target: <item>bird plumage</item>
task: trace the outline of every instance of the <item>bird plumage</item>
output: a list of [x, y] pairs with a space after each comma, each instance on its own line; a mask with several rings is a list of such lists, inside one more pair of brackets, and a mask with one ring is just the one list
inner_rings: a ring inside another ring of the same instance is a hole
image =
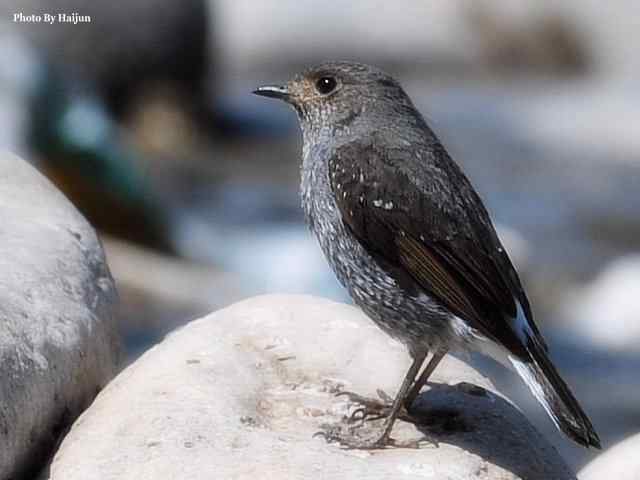
[[[481, 199], [397, 82], [377, 68], [359, 64], [331, 62], [309, 70], [287, 85], [287, 101], [293, 104], [300, 118], [303, 134], [302, 194], [305, 212], [330, 264], [357, 304], [383, 329], [405, 343], [415, 359], [423, 349], [440, 350], [470, 346], [476, 342], [493, 342], [504, 349], [515, 368], [559, 428], [581, 445], [600, 447], [599, 440], [589, 420], [549, 359], [545, 342], [534, 321], [529, 303], [516, 271], [497, 235]], [[321, 78], [326, 85], [328, 76], [335, 81], [336, 89], [327, 93], [314, 92], [314, 84]]]
[[[599, 446], [599, 441], [589, 420], [549, 359], [545, 342], [533, 320], [528, 300], [513, 266], [490, 221], [488, 214], [466, 178], [450, 159], [443, 148], [437, 156], [427, 150], [421, 154], [432, 163], [428, 171], [430, 185], [415, 181], [402, 158], [417, 152], [381, 145], [375, 133], [365, 142], [350, 142], [336, 149], [329, 159], [330, 182], [344, 222], [367, 250], [384, 259], [389, 264], [409, 274], [418, 288], [440, 301], [448, 310], [486, 338], [506, 348], [516, 370], [559, 428], [576, 441], [586, 446]], [[439, 196], [433, 196], [433, 189], [438, 189], [441, 184], [458, 185], [456, 192], [442, 188]], [[392, 277], [397, 270], [389, 267], [388, 272]]]

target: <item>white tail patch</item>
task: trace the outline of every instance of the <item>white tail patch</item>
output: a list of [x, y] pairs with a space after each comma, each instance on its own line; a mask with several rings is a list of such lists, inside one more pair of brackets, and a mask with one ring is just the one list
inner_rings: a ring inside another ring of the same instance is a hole
[[466, 347], [470, 347], [484, 355], [494, 359], [506, 367], [510, 366], [507, 356], [507, 352], [505, 348], [487, 338], [477, 330], [472, 328], [463, 320], [456, 316], [451, 316], [449, 320], [452, 329], [456, 335], [460, 337], [463, 342], [467, 343]]
[[508, 358], [516, 371], [523, 380], [535, 398], [543, 407], [548, 415], [552, 420], [556, 427], [560, 430], [562, 430], [551, 407], [544, 394], [543, 387], [537, 380], [535, 373], [531, 368], [536, 368], [533, 364], [529, 365], [509, 355]]

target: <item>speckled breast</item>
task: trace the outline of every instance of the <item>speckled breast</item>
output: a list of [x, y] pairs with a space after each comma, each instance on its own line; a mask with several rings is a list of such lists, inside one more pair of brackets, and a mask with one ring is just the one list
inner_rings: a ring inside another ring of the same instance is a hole
[[327, 161], [310, 156], [327, 152], [305, 151], [302, 169], [302, 178], [301, 189], [303, 207], [308, 224], [318, 239], [325, 256], [340, 282], [348, 291], [354, 302], [386, 333], [404, 343], [413, 351], [425, 348], [436, 348], [440, 343], [450, 341], [448, 314], [425, 294], [414, 296], [405, 292], [394, 278], [382, 268], [344, 224], [334, 198], [334, 193], [331, 189], [328, 174]]

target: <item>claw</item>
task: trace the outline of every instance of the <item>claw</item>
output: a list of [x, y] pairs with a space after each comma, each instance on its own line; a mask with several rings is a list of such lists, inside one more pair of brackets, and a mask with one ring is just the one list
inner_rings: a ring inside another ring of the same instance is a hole
[[391, 447], [396, 448], [419, 449], [426, 443], [431, 445], [436, 448], [440, 447], [437, 440], [427, 437], [411, 440], [399, 441], [391, 437], [386, 437], [378, 435], [362, 438], [355, 435], [353, 428], [346, 431], [336, 426], [325, 425], [326, 431], [317, 432], [314, 437], [322, 436], [328, 443], [338, 443], [341, 449], [348, 450], [378, 450]]
[[378, 414], [366, 413], [365, 411], [365, 415], [363, 418], [363, 422], [368, 421], [375, 421], [386, 417], [386, 415], [384, 414]]
[[349, 418], [349, 423], [353, 423], [357, 421], [359, 415], [362, 416], [358, 419], [362, 421], [366, 419], [367, 415], [366, 408], [364, 407], [359, 407], [353, 412], [352, 413]]
[[[359, 404], [372, 409], [376, 409], [380, 410], [388, 406], [386, 403], [393, 403], [391, 402], [384, 402], [377, 399], [373, 398], [366, 397], [356, 393], [348, 391], [342, 391], [334, 395], [337, 396], [344, 396], [348, 398], [351, 402]], [[389, 398], [388, 395], [380, 390], [378, 393], [382, 399]]]
[[373, 400], [367, 398], [356, 393], [348, 391], [342, 391], [335, 394], [336, 397], [343, 396], [347, 397], [349, 400], [355, 403], [359, 403], [365, 405], [371, 403]]
[[[425, 438], [407, 441], [398, 441], [388, 436], [389, 432], [380, 434], [380, 429], [374, 426], [365, 427], [365, 422], [383, 419], [390, 415], [393, 402], [393, 398], [379, 388], [376, 392], [379, 399], [365, 397], [353, 392], [343, 391], [335, 393], [335, 397], [347, 397], [349, 401], [356, 404], [357, 408], [349, 415], [344, 415], [342, 425], [322, 425], [323, 431], [315, 433], [313, 437], [321, 436], [329, 443], [339, 443], [342, 449], [376, 450], [389, 447], [402, 448], [420, 448], [421, 443], [428, 442], [437, 447], [437, 443], [429, 438]], [[401, 408], [397, 418], [419, 424], [421, 419], [410, 414], [406, 408]], [[375, 431], [377, 435], [371, 435]]]
[[389, 446], [396, 446], [396, 442], [394, 439], [377, 436], [373, 438], [360, 438], [351, 431], [345, 431], [340, 429], [336, 429], [328, 426], [328, 431], [324, 432], [320, 432], [328, 443], [338, 443], [341, 449], [348, 450], [374, 450], [383, 449]]
[[336, 396], [346, 396], [352, 402], [360, 405], [347, 419], [348, 423], [353, 423], [359, 420], [361, 422], [378, 420], [387, 416], [391, 407], [392, 400], [383, 390], [378, 390], [377, 393], [381, 400], [365, 397], [353, 392], [343, 391], [336, 394]]

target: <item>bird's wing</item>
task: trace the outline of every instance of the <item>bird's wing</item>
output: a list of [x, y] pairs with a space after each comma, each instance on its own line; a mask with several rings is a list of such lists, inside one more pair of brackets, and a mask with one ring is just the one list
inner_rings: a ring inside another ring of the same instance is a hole
[[464, 175], [450, 159], [441, 144], [431, 145], [420, 154], [431, 156], [428, 164], [409, 160], [408, 155], [418, 155], [403, 149], [376, 146], [375, 141], [367, 143], [350, 143], [337, 148], [329, 161], [330, 181], [344, 222], [368, 251], [395, 270], [407, 273], [419, 287], [434, 297], [451, 312], [488, 337], [500, 342], [515, 355], [524, 356], [529, 335], [545, 345], [532, 319], [529, 304], [516, 273], [495, 232], [488, 215], [479, 198]]

